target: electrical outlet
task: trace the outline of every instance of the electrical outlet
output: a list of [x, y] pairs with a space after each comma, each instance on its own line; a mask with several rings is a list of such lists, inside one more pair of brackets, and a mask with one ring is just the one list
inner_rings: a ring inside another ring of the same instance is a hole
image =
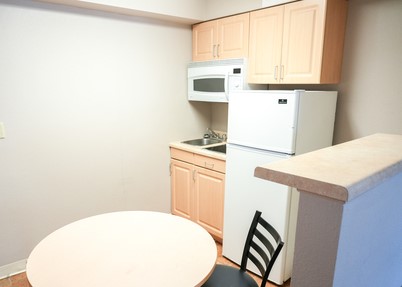
[[4, 139], [5, 137], [5, 131], [3, 122], [0, 122], [0, 139]]

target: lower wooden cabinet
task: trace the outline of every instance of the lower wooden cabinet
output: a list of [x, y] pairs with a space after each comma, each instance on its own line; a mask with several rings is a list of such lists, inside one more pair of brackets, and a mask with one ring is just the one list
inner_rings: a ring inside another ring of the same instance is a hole
[[171, 181], [172, 203], [172, 213], [186, 218], [196, 222], [203, 227], [218, 241], [222, 241], [223, 235], [223, 213], [224, 199], [225, 177], [225, 161], [185, 151], [179, 149], [171, 148]]
[[192, 192], [194, 183], [193, 182], [193, 165], [188, 163], [172, 159], [171, 160], [171, 179], [172, 213], [184, 217], [188, 219], [192, 219], [193, 202], [193, 192]]

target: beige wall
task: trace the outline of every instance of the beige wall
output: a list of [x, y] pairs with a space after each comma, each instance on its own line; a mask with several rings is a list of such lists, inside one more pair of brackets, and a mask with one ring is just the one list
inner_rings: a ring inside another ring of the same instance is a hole
[[375, 133], [389, 133], [402, 134], [402, 0], [350, 0], [343, 66], [342, 82], [338, 87], [340, 93], [335, 130], [335, 142], [339, 143]]
[[147, 17], [157, 19], [162, 19], [172, 21], [179, 23], [184, 23], [188, 24], [192, 23], [199, 22], [205, 19], [206, 9], [205, 0], [171, 0], [167, 1], [159, 0], [149, 0], [145, 1], [141, 0], [72, 0], [35, 0], [38, 1], [47, 2], [90, 9], [115, 13], [125, 15]]
[[32, 1], [0, 0], [0, 122], [4, 122], [6, 138], [0, 140], [0, 266], [25, 259], [36, 244], [49, 233], [71, 221], [95, 214], [119, 210], [149, 210], [170, 212], [169, 142], [201, 136], [210, 123], [210, 108], [204, 103], [188, 103], [187, 98], [186, 67], [191, 58], [191, 29], [189, 25], [181, 25], [155, 20], [124, 16]]
[[211, 105], [211, 127], [216, 130], [223, 131], [227, 131], [228, 113], [228, 104], [226, 103], [214, 103], [212, 104]]
[[246, 0], [248, 1], [240, 0], [205, 0], [206, 6], [206, 19], [212, 19], [222, 17], [229, 15], [240, 13], [257, 9], [262, 7], [262, 3], [261, 0]]

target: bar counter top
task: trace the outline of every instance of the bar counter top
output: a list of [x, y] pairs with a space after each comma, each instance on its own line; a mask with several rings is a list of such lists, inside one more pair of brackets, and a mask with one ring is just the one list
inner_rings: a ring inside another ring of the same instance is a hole
[[402, 135], [386, 134], [376, 134], [369, 136], [297, 156], [280, 161], [257, 167], [255, 170], [255, 176], [267, 180], [294, 187], [301, 190], [331, 198], [345, 202], [350, 201], [369, 190], [402, 171]]

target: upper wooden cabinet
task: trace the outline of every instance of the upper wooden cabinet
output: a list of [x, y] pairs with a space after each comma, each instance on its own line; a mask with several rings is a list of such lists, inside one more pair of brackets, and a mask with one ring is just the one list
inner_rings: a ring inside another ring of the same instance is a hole
[[249, 52], [248, 75], [248, 82], [253, 83], [274, 83], [278, 78], [281, 59], [283, 30], [284, 6], [277, 6], [277, 7], [255, 11], [250, 13], [250, 29]]
[[340, 79], [343, 54], [343, 48], [347, 14], [347, 0], [304, 0], [276, 7], [250, 12], [250, 33], [248, 83], [294, 83], [303, 84], [338, 83]]
[[193, 61], [203, 61], [233, 58], [243, 58], [248, 56], [249, 23], [249, 13], [246, 13], [238, 15], [201, 23], [193, 26], [193, 36], [192, 40], [193, 50]]

